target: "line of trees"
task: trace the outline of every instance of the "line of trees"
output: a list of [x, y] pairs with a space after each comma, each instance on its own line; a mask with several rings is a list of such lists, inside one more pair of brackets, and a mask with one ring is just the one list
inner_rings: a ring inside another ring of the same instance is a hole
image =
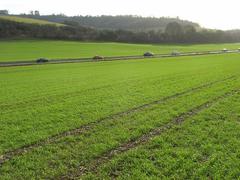
[[0, 15], [8, 15], [9, 13], [9, 11], [7, 10], [0, 10]]
[[164, 32], [163, 30], [155, 31], [153, 30], [145, 32], [136, 32], [124, 30], [98, 30], [91, 28], [81, 26], [77, 23], [69, 21], [66, 26], [43, 25], [31, 24], [27, 24], [21, 23], [5, 20], [0, 20], [0, 39], [13, 38], [34, 38], [49, 39], [70, 40], [93, 41], [113, 41], [118, 42], [141, 43], [217, 43], [236, 42], [240, 42], [240, 31], [238, 30], [233, 31], [207, 30], [196, 30], [194, 26], [190, 25], [182, 25], [176, 22], [170, 22], [167, 26]]

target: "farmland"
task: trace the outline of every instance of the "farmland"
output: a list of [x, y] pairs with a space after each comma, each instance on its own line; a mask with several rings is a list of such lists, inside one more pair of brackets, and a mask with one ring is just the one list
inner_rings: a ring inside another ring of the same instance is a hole
[[[240, 63], [240, 53], [202, 56], [167, 58], [163, 60], [157, 59], [134, 60], [130, 61], [94, 62], [37, 66], [10, 67], [0, 68], [0, 179], [48, 179], [77, 178], [90, 179], [97, 178], [101, 179], [116, 178], [124, 179], [169, 178], [178, 179], [206, 177], [213, 179], [220, 179], [224, 177], [231, 179], [236, 179], [240, 177], [239, 170], [240, 144], [238, 139], [240, 135], [240, 75], [239, 71]], [[174, 49], [182, 52], [187, 51], [219, 50], [224, 48], [233, 49], [239, 48], [239, 44], [201, 45], [149, 45], [114, 43], [85, 43], [61, 41], [0, 41], [0, 61], [30, 60], [38, 57], [59, 58], [90, 57], [96, 54], [107, 56], [126, 55], [137, 55], [147, 51], [152, 51], [156, 53], [169, 53]]]
[[15, 16], [0, 15], [0, 19], [11, 21], [22, 23], [33, 24], [44, 25], [48, 25], [63, 26], [63, 24], [50, 22], [48, 21], [35, 19], [23, 17]]
[[84, 58], [89, 57], [91, 58], [96, 55], [107, 56], [118, 56], [141, 55], [148, 51], [155, 53], [170, 53], [174, 51], [184, 52], [217, 50], [221, 50], [224, 48], [232, 49], [236, 49], [240, 48], [240, 43], [232, 44], [216, 44], [188, 45], [177, 45], [173, 45], [139, 44], [117, 43], [105, 43], [83, 42], [66, 41], [36, 40], [9, 40], [7, 41], [0, 41], [0, 47], [1, 51], [0, 56], [0, 62], [34, 60], [41, 57], [52, 59]]

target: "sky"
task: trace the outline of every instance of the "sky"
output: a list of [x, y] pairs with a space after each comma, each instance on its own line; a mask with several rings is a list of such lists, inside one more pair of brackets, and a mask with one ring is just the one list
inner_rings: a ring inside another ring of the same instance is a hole
[[225, 1], [221, 0], [0, 0], [0, 9], [5, 9], [9, 10], [11, 14], [27, 13], [31, 10], [39, 10], [41, 14], [57, 14], [62, 13], [70, 16], [77, 15], [137, 15], [141, 16], [168, 17], [177, 17], [199, 23], [202, 27], [225, 30], [232, 29], [240, 29], [240, 22], [238, 18], [240, 14], [239, 10], [240, 6], [240, 0], [229, 0]]

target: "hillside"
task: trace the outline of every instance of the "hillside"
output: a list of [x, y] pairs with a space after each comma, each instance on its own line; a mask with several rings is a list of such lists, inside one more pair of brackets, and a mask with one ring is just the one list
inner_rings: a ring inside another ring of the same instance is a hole
[[196, 28], [200, 28], [200, 26], [196, 23], [195, 23], [177, 18], [169, 18], [165, 17], [159, 18], [148, 17], [128, 16], [76, 16], [70, 17], [62, 15], [53, 15], [41, 16], [25, 15], [21, 17], [28, 17], [38, 19], [45, 20], [58, 23], [71, 22], [76, 23], [82, 26], [85, 26], [94, 28], [99, 29], [116, 30], [120, 29], [124, 30], [137, 31], [148, 31], [153, 30], [157, 31], [161, 30], [164, 31], [168, 24], [172, 22], [176, 22], [182, 25], [183, 26], [187, 25], [191, 25], [195, 27]]
[[226, 31], [202, 29], [198, 24], [178, 19], [166, 18], [148, 18], [129, 16], [109, 16], [93, 17], [87, 16], [67, 17], [63, 15], [59, 15], [41, 16], [37, 15], [33, 16], [28, 15], [16, 16], [0, 16], [0, 39], [15, 38], [30, 38], [64, 40], [98, 41], [105, 42], [145, 43], [225, 43], [240, 42], [240, 31]]
[[63, 24], [52, 22], [46, 21], [48, 20], [43, 20], [37, 19], [26, 17], [15, 16], [9, 15], [11, 16], [0, 15], [0, 19], [11, 21], [22, 23], [32, 24], [45, 25], [49, 25], [64, 26]]

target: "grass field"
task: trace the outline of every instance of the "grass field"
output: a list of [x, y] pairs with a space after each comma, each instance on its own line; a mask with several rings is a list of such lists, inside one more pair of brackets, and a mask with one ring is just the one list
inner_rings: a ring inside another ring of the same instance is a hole
[[[165, 178], [180, 179], [199, 178], [220, 179], [225, 178], [237, 180], [240, 176], [240, 144], [239, 140], [240, 134], [240, 54], [224, 54], [216, 55], [159, 59], [70, 64], [0, 68], [0, 179], [61, 179], [65, 178], [102, 179], [143, 179], [150, 178], [154, 179]], [[46, 50], [43, 45], [49, 44], [47, 54], [60, 57], [63, 52], [56, 49], [67, 47], [77, 54], [77, 49], [83, 47], [89, 50], [83, 56], [92, 55], [90, 49], [96, 49], [107, 55], [124, 55], [128, 53], [137, 54], [152, 47], [154, 52], [167, 52], [179, 47], [182, 51], [220, 49], [227, 45], [157, 46], [107, 43], [101, 46], [96, 43], [87, 43], [67, 42], [27, 41], [17, 42], [13, 41], [1, 43], [7, 45], [3, 54], [11, 60], [18, 57], [24, 58], [23, 49], [32, 46], [29, 51]], [[11, 56], [10, 49], [15, 49], [16, 54]], [[228, 49], [239, 46], [229, 44]], [[29, 59], [36, 54], [31, 53]], [[5, 58], [1, 53], [1, 59]], [[111, 47], [111, 51], [106, 50]]]
[[0, 19], [12, 21], [17, 22], [31, 24], [47, 25], [50, 25], [63, 26], [63, 24], [50, 22], [48, 21], [35, 19], [23, 17], [16, 16], [12, 16], [0, 15]]
[[118, 56], [137, 55], [141, 55], [147, 51], [151, 51], [155, 53], [170, 53], [175, 50], [181, 52], [197, 51], [220, 50], [224, 48], [233, 49], [238, 49], [240, 46], [240, 44], [214, 44], [192, 45], [160, 45], [138, 44], [114, 43], [86, 43], [82, 42], [60, 41], [33, 40], [29, 41], [23, 40], [13, 41], [0, 41], [0, 47], [1, 51], [0, 56], [0, 62], [7, 61], [13, 61], [34, 60], [41, 57], [52, 59], [57, 58], [55, 59], [79, 58], [92, 57], [96, 55], [107, 56]]

